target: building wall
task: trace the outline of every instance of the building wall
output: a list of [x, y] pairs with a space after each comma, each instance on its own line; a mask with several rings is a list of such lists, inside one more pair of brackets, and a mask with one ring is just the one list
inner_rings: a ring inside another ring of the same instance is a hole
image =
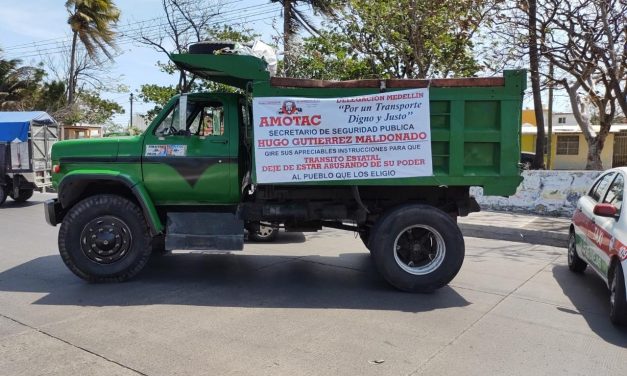
[[[561, 133], [559, 134], [553, 134], [552, 138], [551, 153], [551, 165], [548, 169], [561, 170], [581, 170], [585, 169], [587, 158], [588, 147], [583, 134], [577, 134]], [[576, 155], [557, 155], [557, 137], [561, 135], [566, 136], [579, 136], [579, 153]], [[613, 159], [614, 134], [610, 133], [607, 137], [601, 156], [602, 164], [605, 169], [612, 167]], [[527, 152], [535, 153], [535, 148], [536, 136], [532, 134], [523, 134], [521, 138], [521, 150]]]
[[[579, 136], [579, 155], [556, 155], [556, 147], [557, 137], [555, 137], [552, 153], [552, 165], [554, 170], [581, 170], [585, 169], [587, 159], [588, 147], [584, 137], [582, 134], [562, 134], [565, 136]], [[606, 139], [605, 145], [601, 154], [601, 160], [604, 168], [612, 168], [614, 134], [609, 134]]]

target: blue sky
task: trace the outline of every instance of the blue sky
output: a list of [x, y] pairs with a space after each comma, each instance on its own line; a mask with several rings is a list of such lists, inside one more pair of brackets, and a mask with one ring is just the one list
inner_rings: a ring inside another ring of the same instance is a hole
[[[67, 22], [67, 14], [63, 0], [28, 0], [20, 1], [0, 0], [0, 46], [7, 58], [21, 58], [25, 63], [36, 64], [41, 60], [40, 55], [58, 56], [58, 46], [64, 42], [69, 42], [70, 32]], [[159, 60], [163, 61], [168, 60], [166, 56], [140, 44], [124, 41], [119, 44], [120, 56], [115, 59], [112, 69], [112, 77], [120, 79], [115, 82], [128, 86], [135, 94], [141, 85], [146, 83], [161, 84], [175, 83], [175, 78], [159, 71], [155, 64]], [[275, 34], [273, 24], [280, 25], [282, 21], [279, 4], [269, 4], [271, 0], [204, 0], [209, 5], [219, 3], [224, 4], [221, 8], [224, 15], [216, 20], [228, 23], [245, 23], [246, 27], [254, 28], [264, 41], [270, 42]], [[151, 20], [149, 25], [165, 22], [160, 0], [115, 0], [116, 4], [121, 11], [120, 29], [137, 28], [138, 21]], [[114, 121], [123, 124], [128, 124], [129, 91], [125, 93], [107, 93], [102, 96], [116, 101], [125, 107], [128, 114], [116, 117]], [[142, 112], [152, 107], [135, 101], [134, 112]]]

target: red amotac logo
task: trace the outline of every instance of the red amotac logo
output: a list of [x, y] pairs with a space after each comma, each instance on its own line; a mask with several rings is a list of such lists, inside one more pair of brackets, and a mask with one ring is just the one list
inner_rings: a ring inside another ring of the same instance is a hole
[[298, 113], [302, 112], [302, 108], [298, 108], [295, 102], [293, 101], [284, 101], [280, 110], [279, 109], [279, 114], [288, 115], [298, 114]]

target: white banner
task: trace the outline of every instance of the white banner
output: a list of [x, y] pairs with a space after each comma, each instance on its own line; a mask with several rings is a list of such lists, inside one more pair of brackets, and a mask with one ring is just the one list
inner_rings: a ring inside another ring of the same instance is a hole
[[413, 89], [364, 96], [322, 99], [287, 97], [271, 97], [255, 98], [253, 102], [253, 115], [256, 173], [257, 183], [271, 183], [416, 177], [433, 175], [432, 168], [429, 99], [428, 89]]

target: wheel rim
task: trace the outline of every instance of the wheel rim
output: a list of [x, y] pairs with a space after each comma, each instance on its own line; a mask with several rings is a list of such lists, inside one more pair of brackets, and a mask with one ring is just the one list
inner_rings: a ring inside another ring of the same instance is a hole
[[100, 264], [110, 264], [120, 260], [127, 255], [132, 243], [132, 237], [130, 229], [121, 219], [113, 216], [104, 216], [96, 218], [91, 221], [84, 227], [80, 237], [82, 252], [91, 260]]
[[613, 276], [611, 285], [610, 290], [610, 306], [611, 312], [614, 312], [616, 299], [616, 286], [618, 282], [617, 273], [619, 272], [615, 271], [614, 272], [614, 276]]
[[408, 273], [415, 275], [423, 275], [431, 273], [440, 267], [444, 260], [446, 252], [446, 247], [442, 235], [432, 227], [424, 225], [414, 225], [406, 228], [399, 233], [394, 242], [394, 258], [399, 267]]
[[568, 261], [569, 265], [572, 265], [574, 259], [575, 251], [575, 239], [574, 234], [571, 233], [570, 238], [569, 236], [568, 251]]
[[270, 237], [274, 232], [275, 231], [273, 227], [269, 226], [259, 225], [259, 229], [256, 233], [258, 237], [265, 238]]

